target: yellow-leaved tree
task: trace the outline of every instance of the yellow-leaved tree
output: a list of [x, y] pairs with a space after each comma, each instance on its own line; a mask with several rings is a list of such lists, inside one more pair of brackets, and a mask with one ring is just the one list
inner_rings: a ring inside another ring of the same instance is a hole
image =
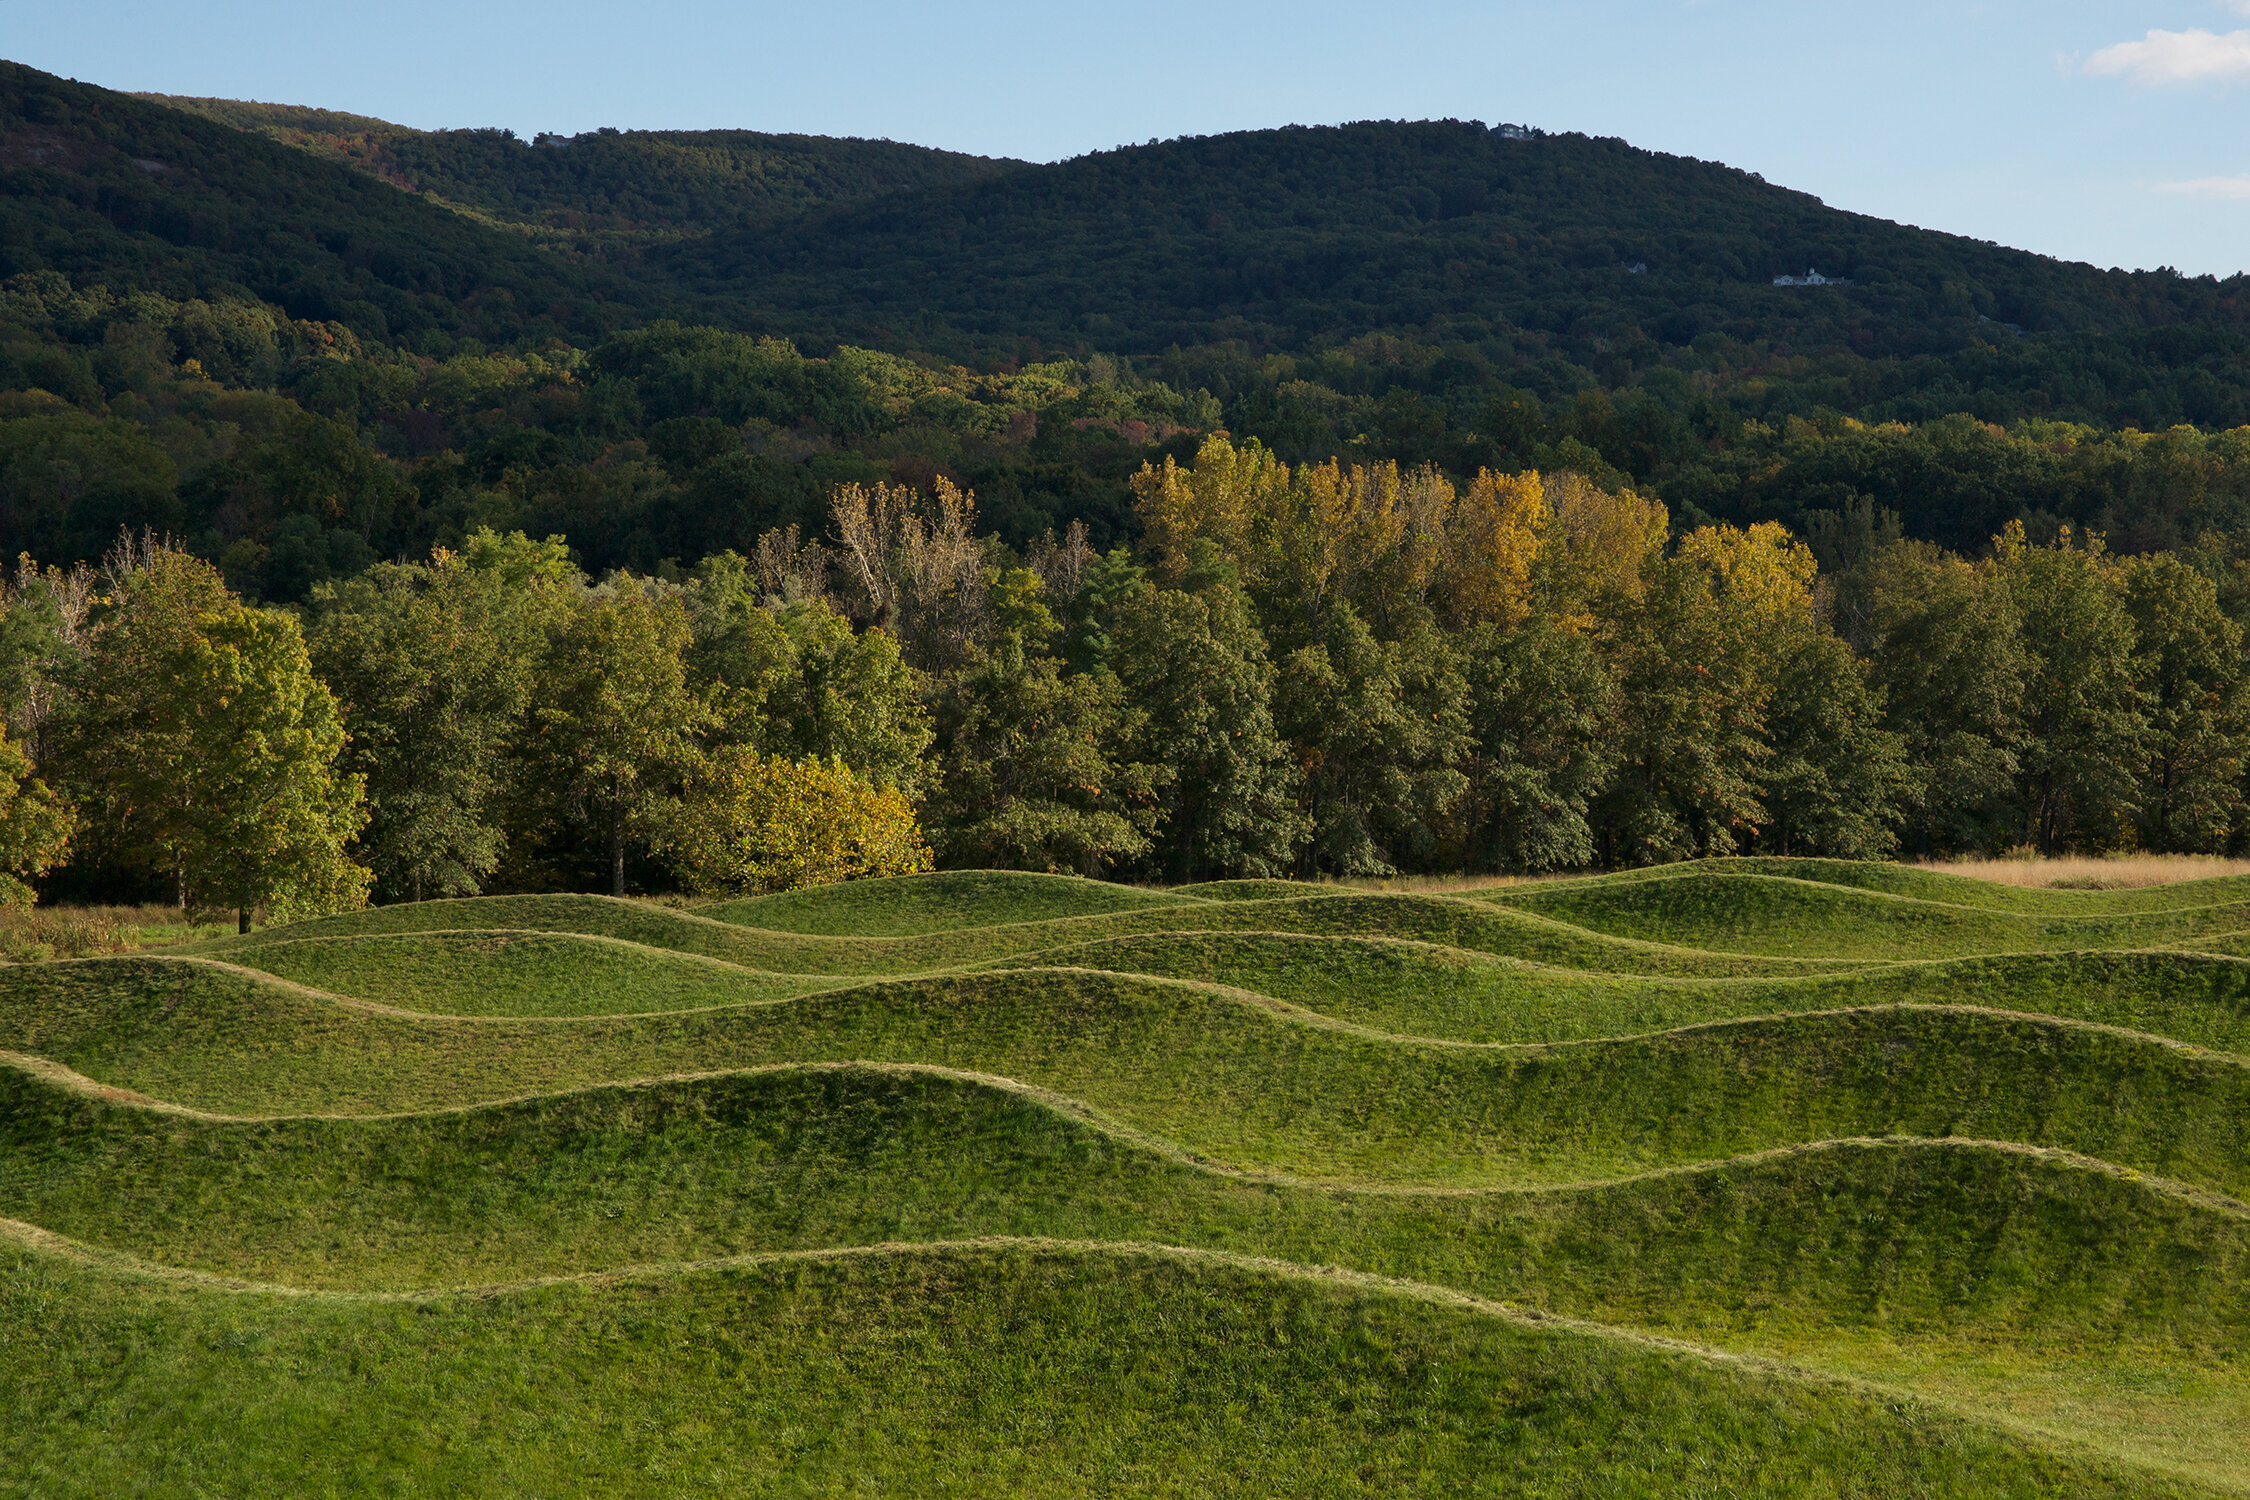
[[0, 726], [0, 906], [30, 905], [35, 895], [28, 883], [63, 861], [78, 825], [77, 813], [70, 803], [33, 775], [33, 763], [20, 745], [8, 738], [4, 726]]
[[1182, 469], [1168, 455], [1161, 469], [1147, 464], [1130, 480], [1147, 545], [1157, 558], [1159, 576], [1167, 583], [1176, 582], [1186, 568], [1195, 540], [1209, 540], [1240, 565], [1250, 557], [1254, 524], [1262, 517], [1280, 513], [1291, 472], [1254, 438], [1238, 448], [1216, 433], [1203, 442], [1190, 469]]
[[1698, 565], [1712, 578], [1717, 598], [1743, 621], [1749, 639], [1770, 652], [1810, 630], [1814, 623], [1813, 586], [1819, 570], [1814, 554], [1777, 522], [1759, 522], [1744, 530], [1730, 525], [1705, 526], [1690, 532], [1680, 540], [1679, 556]]
[[1545, 500], [1551, 513], [1533, 575], [1543, 612], [1568, 632], [1598, 637], [1615, 632], [1615, 623], [1632, 615], [1647, 594], [1650, 566], [1662, 556], [1670, 517], [1661, 502], [1631, 493], [1606, 491], [1576, 473], [1549, 476], [1544, 483]]
[[932, 855], [920, 832], [912, 805], [896, 787], [876, 787], [837, 759], [768, 757], [746, 747], [733, 747], [715, 754], [693, 780], [679, 805], [669, 847], [684, 879], [695, 890], [708, 893], [777, 891], [871, 877], [917, 873], [932, 868]]
[[1552, 517], [1544, 482], [1536, 470], [1509, 476], [1482, 469], [1454, 504], [1435, 581], [1457, 625], [1489, 622], [1511, 629], [1529, 614], [1532, 569], [1540, 554], [1546, 529]]

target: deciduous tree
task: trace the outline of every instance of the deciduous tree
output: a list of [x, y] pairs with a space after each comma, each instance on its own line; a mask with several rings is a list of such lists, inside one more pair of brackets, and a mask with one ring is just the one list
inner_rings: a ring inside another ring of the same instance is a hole
[[661, 839], [672, 826], [674, 799], [681, 784], [696, 769], [699, 735], [715, 721], [711, 709], [689, 688], [684, 657], [691, 636], [686, 609], [677, 596], [628, 581], [572, 610], [556, 632], [545, 657], [531, 714], [531, 771], [548, 806], [560, 816], [586, 823], [605, 845], [612, 896], [624, 895], [628, 847]]
[[691, 888], [711, 893], [776, 891], [867, 877], [915, 873], [931, 868], [931, 855], [920, 834], [912, 807], [896, 788], [876, 787], [835, 759], [767, 757], [739, 744], [719, 751], [689, 779], [686, 795], [674, 813], [664, 841]]

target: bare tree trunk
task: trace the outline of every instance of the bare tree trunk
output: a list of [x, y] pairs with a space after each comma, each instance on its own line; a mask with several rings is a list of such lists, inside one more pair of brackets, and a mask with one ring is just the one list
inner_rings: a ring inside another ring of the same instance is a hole
[[238, 934], [249, 934], [252, 926], [252, 916], [251, 909], [247, 907], [238, 907]]
[[622, 898], [625, 894], [625, 866], [622, 823], [622, 816], [613, 817], [611, 833], [612, 896]]

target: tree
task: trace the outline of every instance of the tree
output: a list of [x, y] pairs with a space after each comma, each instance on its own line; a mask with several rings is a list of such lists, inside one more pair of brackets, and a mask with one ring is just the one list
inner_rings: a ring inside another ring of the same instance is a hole
[[625, 861], [629, 845], [660, 841], [672, 826], [675, 790], [696, 766], [699, 735], [716, 717], [688, 686], [684, 655], [691, 639], [687, 613], [679, 598], [629, 580], [573, 609], [556, 631], [541, 668], [531, 715], [533, 772], [551, 809], [592, 826], [605, 846], [612, 896], [625, 894]]
[[334, 770], [346, 737], [334, 697], [313, 674], [299, 625], [287, 613], [239, 608], [203, 618], [198, 635], [175, 661], [170, 714], [182, 726], [189, 776], [180, 854], [189, 890], [208, 902], [236, 907], [240, 931], [248, 931], [252, 913], [265, 905], [284, 917], [350, 909], [364, 904], [371, 874], [344, 853], [366, 821], [361, 780]]
[[1642, 863], [1733, 854], [1765, 821], [1758, 774], [1769, 753], [1763, 739], [1764, 711], [1770, 690], [1765, 654], [1769, 643], [1755, 637], [1760, 610], [1732, 608], [1722, 580], [1685, 554], [1649, 566], [1643, 598], [1617, 626], [1614, 669], [1619, 683], [1618, 772], [1596, 803], [1604, 863]]
[[27, 905], [35, 898], [28, 880], [40, 877], [65, 860], [79, 820], [71, 804], [34, 775], [30, 756], [0, 728], [0, 906]]
[[[1146, 715], [1129, 758], [1166, 768], [1164, 813], [1151, 863], [1174, 882], [1235, 876], [1286, 875], [1305, 826], [1295, 806], [1298, 778], [1272, 717], [1274, 667], [1239, 590], [1216, 578], [1197, 590], [1143, 588], [1120, 601], [1107, 632], [1114, 641], [1113, 663], [1132, 704]], [[1185, 571], [1188, 581], [1216, 566], [1215, 553], [1207, 552]]]
[[1572, 632], [1604, 634], [1630, 614], [1645, 594], [1652, 567], [1660, 555], [1668, 535], [1669, 516], [1662, 503], [1626, 492], [1604, 491], [1576, 473], [1549, 475], [1543, 488], [1551, 517], [1542, 530], [1542, 544], [1531, 571], [1535, 607]]
[[315, 588], [308, 644], [317, 673], [342, 698], [351, 739], [343, 764], [366, 782], [371, 818], [357, 845], [385, 892], [411, 898], [474, 894], [498, 863], [507, 840], [499, 818], [547, 629], [566, 606], [553, 573], [495, 564], [486, 535], [472, 540], [472, 555], [438, 550], [427, 565], [379, 565], [364, 577]]
[[1254, 524], [1281, 511], [1291, 472], [1254, 438], [1237, 448], [1222, 434], [1205, 438], [1190, 469], [1183, 469], [1168, 455], [1160, 468], [1146, 463], [1131, 481], [1146, 545], [1164, 582], [1177, 583], [1190, 565], [1195, 541], [1208, 542], [1241, 567], [1251, 559]]
[[2050, 855], [2074, 847], [2113, 848], [2129, 829], [2148, 730], [2138, 683], [2135, 631], [2099, 537], [2077, 545], [2067, 527], [2051, 547], [2028, 546], [2021, 523], [2012, 523], [1997, 541], [1995, 565], [2019, 612], [2025, 661], [2024, 734], [2018, 773], [2019, 819], [2024, 839]]
[[1467, 687], [1454, 654], [1446, 640], [1426, 624], [1404, 642], [1379, 642], [1349, 602], [1339, 601], [1326, 612], [1319, 638], [1286, 654], [1278, 665], [1274, 705], [1276, 726], [1289, 741], [1300, 773], [1308, 837], [1299, 857], [1304, 868], [1342, 875], [1395, 874], [1400, 861], [1425, 863], [1435, 855], [1440, 817], [1467, 789], [1457, 763], [1471, 743], [1466, 718]]
[[1897, 850], [1897, 831], [1914, 788], [1902, 737], [1884, 728], [1881, 695], [1869, 685], [1864, 668], [1840, 638], [1823, 631], [1802, 638], [1786, 662], [1768, 716], [1768, 738], [1772, 753], [1761, 772], [1768, 820], [1764, 841], [1777, 853], [1853, 859], [1889, 859]]
[[1435, 580], [1452, 620], [1460, 626], [1486, 621], [1508, 628], [1522, 622], [1529, 610], [1532, 571], [1542, 551], [1544, 534], [1553, 516], [1543, 480], [1536, 471], [1506, 476], [1482, 469], [1452, 508]]
[[207, 564], [160, 544], [125, 555], [113, 566], [111, 611], [93, 627], [62, 730], [61, 761], [99, 836], [118, 858], [168, 875], [182, 907], [198, 900], [234, 906], [244, 931], [259, 906], [293, 914], [350, 908], [363, 902], [369, 875], [343, 852], [365, 821], [360, 781], [334, 765], [346, 739], [336, 701], [313, 674], [300, 628], [290, 615], [241, 606]]
[[692, 777], [664, 840], [691, 887], [704, 892], [776, 891], [867, 877], [916, 873], [931, 868], [931, 853], [921, 838], [912, 808], [897, 788], [876, 787], [835, 759], [765, 757], [745, 746], [722, 749]]
[[1461, 653], [1470, 694], [1469, 723], [1476, 744], [1463, 763], [1468, 786], [1460, 808], [1463, 863], [1470, 868], [1517, 874], [1586, 866], [1597, 852], [1588, 814], [1593, 799], [1609, 781], [1615, 762], [1616, 687], [1590, 640], [1536, 616], [1512, 632], [1482, 625], [1462, 640]]
[[836, 757], [877, 785], [899, 787], [911, 800], [924, 792], [929, 771], [923, 757], [933, 737], [921, 676], [903, 660], [896, 638], [879, 627], [857, 632], [823, 600], [763, 601], [758, 597], [748, 561], [728, 552], [700, 566], [686, 596], [694, 636], [686, 657], [692, 682], [720, 714], [722, 738], [787, 757]]
[[1042, 601], [1039, 577], [1025, 570], [1012, 570], [994, 580], [995, 614], [1004, 624], [1000, 637], [984, 658], [950, 678], [938, 695], [937, 720], [943, 755], [929, 807], [940, 852], [950, 864], [1096, 874], [1149, 853], [1168, 768], [1129, 758], [1145, 715], [1127, 705], [1124, 687], [1109, 671], [1064, 674], [1061, 663], [1043, 649], [1060, 629]]
[[2242, 628], [2221, 611], [2216, 585], [2176, 556], [2155, 554], [2128, 560], [2121, 572], [2122, 602], [2133, 629], [2148, 726], [2135, 801], [2138, 838], [2142, 848], [2163, 852], [2215, 852], [2223, 848], [2242, 810], [2241, 783], [2244, 738], [2250, 731], [2250, 694], [2246, 694]]
[[1977, 567], [1925, 542], [1901, 542], [1884, 547], [1866, 566], [1864, 616], [1871, 684], [1885, 703], [1885, 727], [1900, 736], [1912, 780], [1904, 836], [1916, 853], [1987, 851], [2016, 837], [2010, 809], [2019, 765], [2026, 654], [2016, 602], [2004, 579], [1994, 569]]

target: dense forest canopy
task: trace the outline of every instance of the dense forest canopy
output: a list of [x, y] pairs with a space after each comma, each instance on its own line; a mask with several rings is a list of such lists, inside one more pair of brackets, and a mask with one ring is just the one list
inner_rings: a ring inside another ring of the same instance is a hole
[[143, 94], [134, 96], [292, 145], [492, 222], [534, 228], [573, 246], [611, 248], [744, 226], [905, 189], [981, 180], [1025, 165], [892, 142], [733, 131], [678, 132], [598, 130], [571, 137], [543, 135], [528, 143], [504, 129], [417, 130], [366, 117], [298, 107]]
[[[0, 856], [55, 889], [217, 891], [246, 910], [511, 885], [754, 884], [940, 860], [1159, 878], [1624, 864], [1705, 853], [2250, 847], [2243, 761], [2250, 744], [2250, 376], [2243, 282], [2103, 271], [1839, 212], [1743, 173], [1599, 140], [1451, 121], [1282, 130], [1163, 142], [1037, 167], [875, 142], [745, 134], [422, 132], [315, 110], [122, 96], [9, 66], [0, 77], [0, 537], [20, 561], [0, 601]], [[259, 734], [303, 748], [231, 783], [294, 798], [300, 891], [192, 819], [157, 829], [116, 799], [122, 743], [177, 769], [242, 729], [190, 696], [143, 703], [131, 665], [162, 649], [195, 673], [262, 674], [296, 715]], [[1838, 284], [1775, 285], [1814, 266]], [[753, 845], [793, 817], [797, 843]]]

